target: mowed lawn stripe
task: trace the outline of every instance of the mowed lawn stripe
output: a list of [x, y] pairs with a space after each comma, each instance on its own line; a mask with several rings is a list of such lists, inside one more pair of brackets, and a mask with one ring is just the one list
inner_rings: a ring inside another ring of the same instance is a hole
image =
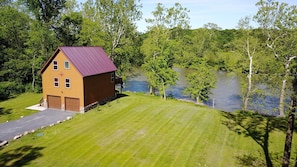
[[[108, 107], [104, 113], [108, 112], [110, 114], [104, 115], [109, 118], [100, 121], [100, 116], [105, 117], [99, 114], [102, 113], [89, 113], [88, 120], [87, 122], [82, 120], [82, 122], [76, 122], [80, 127], [75, 128], [81, 129], [78, 134], [77, 138], [74, 140], [71, 138], [65, 140], [66, 143], [73, 145], [77, 145], [77, 147], [71, 149], [71, 155], [66, 155], [65, 159], [72, 159], [75, 166], [75, 159], [79, 158], [83, 158], [90, 149], [96, 150], [99, 147], [95, 144], [103, 140], [108, 141], [113, 143], [110, 144], [115, 144], [112, 142], [119, 142], [123, 135], [127, 135], [123, 133], [122, 134], [118, 133], [121, 129], [123, 125], [128, 124], [131, 118], [135, 117], [139, 117], [143, 113], [135, 114], [134, 109], [134, 105], [130, 105], [122, 110], [115, 111], [111, 110], [113, 107]], [[102, 147], [102, 149], [113, 149], [107, 144], [106, 148]], [[101, 154], [96, 154], [97, 158]], [[128, 110], [132, 114], [127, 113]], [[81, 117], [85, 117], [82, 114]], [[115, 118], [114, 115], [118, 115]], [[81, 118], [75, 118], [79, 120]], [[93, 110], [89, 112], [94, 112]], [[122, 116], [122, 112], [124, 115]], [[108, 116], [112, 115], [112, 117]], [[110, 121], [103, 121], [108, 120]], [[98, 128], [93, 127], [99, 127]], [[79, 145], [76, 144], [79, 143]], [[72, 162], [67, 162], [70, 163]]]
[[[152, 118], [162, 113], [158, 112], [151, 112], [151, 109], [153, 108], [148, 108], [144, 110], [143, 111], [139, 111], [140, 113], [142, 112], [142, 119], [130, 119], [130, 121], [125, 127], [126, 130], [124, 131], [132, 132], [131, 134], [125, 133], [125, 136], [120, 137], [121, 140], [119, 142], [119, 138], [115, 138], [110, 140], [110, 142], [115, 144], [117, 146], [110, 148], [109, 145], [103, 145], [105, 146], [100, 148], [107, 151], [105, 151], [100, 153], [100, 152], [98, 149], [92, 156], [88, 156], [86, 159], [90, 161], [91, 161], [96, 158], [98, 160], [102, 162], [101, 160], [111, 152], [115, 154], [114, 150], [119, 150], [117, 149], [122, 148], [125, 150], [128, 148], [120, 146], [123, 144], [129, 145], [128, 146], [133, 145], [126, 142], [133, 137], [137, 130], [138, 128], [139, 130], [138, 126], [145, 126], [143, 125], [150, 121], [151, 117]], [[109, 139], [111, 138], [106, 137], [102, 138], [105, 140]], [[99, 143], [98, 145], [103, 146], [101, 145], [99, 140], [98, 144]], [[109, 162], [110, 163], [114, 162], [113, 161], [113, 160]], [[123, 151], [122, 151], [121, 154], [125, 152]], [[127, 113], [128, 115], [132, 113]], [[120, 152], [121, 151], [117, 152], [120, 153]]]
[[206, 140], [209, 133], [209, 128], [211, 129], [215, 128], [210, 126], [213, 121], [214, 115], [216, 113], [209, 111], [207, 111], [207, 114], [203, 117], [199, 117], [194, 119], [197, 121], [197, 125], [193, 128], [194, 130], [193, 134], [194, 133], [195, 135], [188, 139], [187, 145], [186, 143], [184, 148], [183, 146], [179, 149], [183, 150], [185, 158], [183, 164], [185, 163], [187, 164], [182, 166], [204, 166], [205, 156], [206, 153], [204, 149], [208, 147]]
[[189, 111], [184, 107], [182, 111], [179, 113], [183, 114], [181, 115], [174, 120], [166, 127], [164, 127], [165, 132], [162, 132], [165, 134], [160, 141], [161, 141], [158, 146], [158, 150], [154, 150], [151, 152], [159, 152], [159, 153], [155, 159], [153, 165], [168, 166], [174, 161], [174, 154], [176, 154], [176, 148], [179, 146], [180, 142], [184, 140], [184, 136], [180, 139], [178, 143], [175, 141], [184, 133], [182, 132], [187, 131], [188, 124], [189, 125], [192, 121], [193, 117], [196, 115], [201, 115], [201, 113], [199, 110], [195, 111]]
[[[151, 157], [149, 153], [154, 151], [162, 141], [160, 140], [162, 137], [162, 128], [166, 127], [168, 123], [172, 122], [172, 120], [173, 120], [180, 115], [182, 108], [179, 108], [175, 107], [175, 110], [171, 111], [162, 111], [161, 109], [160, 113], [164, 113], [158, 118], [155, 118], [158, 121], [151, 121], [155, 123], [153, 124], [148, 124], [145, 126], [139, 129], [139, 134], [135, 134], [136, 136], [140, 135], [139, 140], [136, 140], [133, 146], [130, 150], [132, 153], [126, 160], [122, 165], [123, 166], [145, 165], [152, 164]], [[142, 155], [143, 152], [146, 152], [147, 155]], [[168, 119], [158, 119], [161, 118], [163, 118], [161, 117], [165, 117]], [[149, 136], [144, 138], [140, 136]], [[144, 150], [150, 150], [148, 151], [142, 151]], [[169, 109], [168, 106], [167, 109]], [[167, 114], [170, 113], [170, 115]], [[143, 134], [140, 133], [142, 132]]]
[[[138, 126], [143, 126], [146, 124], [151, 120], [150, 118], [157, 116], [161, 113], [159, 112], [151, 112], [152, 107], [150, 107], [146, 109], [138, 112], [141, 116], [137, 116], [132, 112], [127, 112], [126, 114], [132, 116], [124, 123], [122, 123], [122, 126], [120, 130], [124, 132], [121, 135], [112, 137], [106, 137], [102, 138], [109, 141], [109, 144], [104, 143], [100, 142], [100, 146], [104, 149], [105, 149], [104, 153], [97, 159], [103, 163], [106, 161], [106, 163], [114, 161], [115, 158], [118, 153], [122, 153], [120, 149], [122, 148], [121, 145], [124, 145], [123, 149], [127, 150], [126, 149], [131, 145], [127, 144], [126, 140], [129, 140], [134, 134], [136, 130], [135, 129], [135, 122], [140, 125]], [[111, 157], [112, 161], [109, 161]], [[117, 131], [115, 131], [116, 135]]]
[[[190, 111], [194, 113], [192, 118], [188, 122], [187, 126], [183, 129], [182, 133], [176, 139], [172, 144], [171, 153], [173, 156], [173, 160], [171, 164], [171, 166], [184, 166], [187, 162], [189, 155], [191, 151], [195, 145], [192, 144], [195, 143], [198, 131], [203, 131], [203, 124], [206, 123], [202, 120], [206, 120], [210, 119], [208, 118], [210, 114], [203, 110], [202, 111], [196, 112]], [[204, 132], [200, 132], [201, 134]]]
[[[175, 117], [178, 112], [179, 111], [175, 110], [169, 115], [168, 120], [160, 119], [158, 118], [161, 118], [168, 114], [168, 111], [164, 111], [163, 109], [167, 109], [167, 107], [163, 107], [166, 105], [158, 107], [157, 107], [152, 111], [148, 112], [148, 114], [151, 114], [152, 112], [159, 113], [159, 115], [154, 116], [150, 119], [146, 119], [148, 120], [144, 123], [140, 123], [139, 127], [144, 127], [144, 129], [147, 129], [147, 132], [149, 136], [150, 137], [146, 138], [146, 141], [142, 141], [142, 143], [146, 143], [151, 141], [153, 136], [154, 137], [155, 137], [154, 133], [158, 133], [163, 124], [166, 124], [166, 122], [170, 121], [171, 118]], [[122, 154], [120, 155], [125, 155], [125, 159], [132, 155], [134, 151], [130, 149], [129, 145], [130, 146], [136, 145], [135, 143], [131, 143], [134, 141], [132, 139], [135, 134], [135, 130], [130, 134], [125, 139], [126, 142], [122, 143], [121, 142], [121, 146], [117, 145], [119, 146], [113, 150], [114, 151], [112, 152], [116, 154], [110, 154], [109, 155], [110, 160], [107, 162], [111, 162], [111, 160], [116, 161], [119, 159], [119, 160], [123, 160], [124, 159], [122, 157], [115, 157], [120, 153]], [[129, 156], [128, 156], [122, 153], [127, 153], [128, 151]], [[157, 122], [153, 120], [157, 118]], [[151, 122], [154, 122], [154, 124], [151, 124]], [[128, 143], [127, 142], [131, 142], [130, 144]], [[158, 110], [155, 109], [158, 108]]]

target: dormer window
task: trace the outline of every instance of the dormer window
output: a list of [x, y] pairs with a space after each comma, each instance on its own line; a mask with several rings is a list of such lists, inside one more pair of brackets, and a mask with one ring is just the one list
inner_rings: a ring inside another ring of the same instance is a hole
[[58, 63], [55, 59], [53, 62], [53, 68], [54, 70], [58, 70]]
[[65, 61], [64, 64], [64, 68], [66, 69], [70, 69], [70, 65], [69, 61]]

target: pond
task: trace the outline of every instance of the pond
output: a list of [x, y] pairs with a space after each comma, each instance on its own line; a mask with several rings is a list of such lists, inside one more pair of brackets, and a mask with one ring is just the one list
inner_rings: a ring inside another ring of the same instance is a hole
[[[235, 75], [231, 75], [225, 72], [220, 71], [216, 73], [217, 79], [216, 88], [212, 89], [209, 101], [205, 102], [206, 105], [213, 107], [220, 110], [227, 111], [232, 111], [241, 109], [241, 105], [242, 101], [240, 95], [240, 83], [238, 77]], [[174, 70], [178, 72], [178, 76], [179, 80], [177, 81], [176, 85], [169, 87], [166, 91], [168, 95], [178, 99], [181, 99], [195, 101], [190, 96], [183, 93], [184, 89], [187, 87], [187, 83], [184, 77], [192, 71], [184, 68], [174, 68]], [[145, 76], [144, 72], [139, 69], [138, 68], [133, 75], [128, 78], [124, 85], [123, 91], [139, 92], [143, 92], [145, 93], [149, 92], [149, 86]]]

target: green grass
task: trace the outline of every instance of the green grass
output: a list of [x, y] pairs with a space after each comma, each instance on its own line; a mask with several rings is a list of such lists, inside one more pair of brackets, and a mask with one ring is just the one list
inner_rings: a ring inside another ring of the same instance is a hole
[[24, 108], [40, 103], [39, 102], [39, 101], [42, 96], [42, 94], [29, 93], [25, 93], [16, 97], [5, 101], [1, 101], [0, 104], [0, 123], [12, 120], [18, 119], [22, 116], [30, 115], [31, 114], [36, 112], [38, 111], [28, 110]]
[[[78, 114], [71, 120], [54, 126], [39, 130], [11, 143], [0, 151], [0, 166], [89, 166], [106, 166], [119, 167], [126, 166], [130, 167], [137, 166], [167, 166], [176, 167], [185, 166], [189, 167], [206, 166], [265, 166], [265, 159], [263, 143], [268, 140], [270, 157], [275, 166], [280, 166], [285, 136], [284, 132], [283, 120], [276, 118], [264, 117], [254, 114], [238, 113], [234, 115], [207, 108], [200, 107], [194, 104], [172, 100], [163, 101], [158, 97], [153, 97], [146, 95], [127, 93], [128, 96], [118, 99], [104, 106], [92, 110], [84, 114]], [[295, 144], [292, 151], [292, 161], [296, 157]], [[269, 125], [269, 137], [263, 137]]]

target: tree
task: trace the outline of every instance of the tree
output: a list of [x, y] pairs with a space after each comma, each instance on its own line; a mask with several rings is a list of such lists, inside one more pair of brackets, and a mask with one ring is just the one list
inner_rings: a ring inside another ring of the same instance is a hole
[[25, 54], [25, 43], [28, 39], [29, 21], [29, 17], [25, 14], [20, 12], [10, 4], [6, 6], [0, 6], [0, 86], [3, 91], [0, 92], [0, 95], [2, 99], [8, 98], [10, 95], [19, 93], [24, 92], [26, 84], [30, 83], [30, 77], [31, 79], [30, 70], [30, 59]]
[[258, 45], [257, 39], [256, 38], [252, 36], [252, 32], [253, 28], [254, 27], [250, 26], [250, 18], [248, 17], [244, 17], [246, 18], [241, 19], [238, 24], [239, 31], [243, 32], [242, 33], [242, 37], [238, 39], [237, 44], [237, 48], [240, 50], [238, 51], [244, 55], [246, 55], [249, 61], [248, 69], [245, 71], [248, 71], [248, 75], [247, 76], [248, 80], [247, 89], [245, 94], [243, 97], [243, 110], [246, 111], [248, 106], [248, 102], [251, 97], [253, 84], [252, 85], [253, 66], [253, 59], [255, 55], [256, 50]]
[[104, 34], [104, 41], [106, 42], [104, 45], [105, 50], [108, 52], [110, 57], [118, 68], [118, 72], [122, 74], [127, 71], [130, 66], [128, 61], [134, 56], [130, 54], [129, 49], [127, 51], [126, 48], [135, 46], [133, 39], [138, 35], [136, 31], [136, 22], [140, 19], [142, 14], [140, 10], [141, 6], [136, 3], [140, 0], [95, 0], [95, 10], [91, 7], [92, 3], [90, 2], [89, 9], [93, 9], [88, 13], [94, 13], [96, 17], [97, 17], [95, 21], [99, 23], [101, 29]]
[[283, 65], [284, 70], [282, 76], [283, 76], [280, 95], [279, 100], [279, 112], [281, 117], [285, 116], [284, 106], [285, 94], [286, 90], [287, 82], [290, 78], [289, 76], [291, 67], [291, 63], [297, 56], [297, 49], [295, 46], [297, 45], [297, 41], [295, 40], [297, 36], [296, 28], [297, 28], [296, 22], [297, 16], [297, 11], [296, 6], [288, 6], [288, 4], [275, 2], [271, 0], [267, 1], [263, 0], [260, 0], [256, 5], [260, 8], [254, 18], [256, 19], [267, 38], [266, 39], [266, 46], [271, 50], [277, 61]]
[[[187, 9], [182, 7], [180, 4], [176, 3], [174, 7], [166, 8], [160, 3], [156, 6], [156, 10], [152, 12], [154, 18], [146, 19], [146, 22], [151, 25], [147, 27], [149, 31], [146, 39], [145, 39], [141, 48], [142, 53], [145, 55], [144, 68], [148, 76], [148, 81], [150, 84], [150, 93], [153, 93], [153, 89], [156, 88], [163, 92], [164, 99], [166, 97], [166, 93], [165, 89], [168, 84], [173, 84], [177, 81], [176, 72], [172, 70], [174, 59], [174, 55], [176, 51], [177, 43], [175, 39], [179, 37], [181, 30], [189, 27], [188, 22]], [[159, 67], [163, 70], [155, 70], [154, 67]], [[169, 77], [163, 75], [167, 72]]]
[[[296, 42], [297, 34], [296, 30], [297, 28], [296, 22], [297, 18], [297, 11], [296, 6], [289, 6], [288, 4], [284, 3], [275, 2], [271, 0], [267, 1], [261, 0], [256, 4], [259, 8], [259, 9], [255, 18], [263, 30], [264, 33], [267, 37], [266, 43], [267, 47], [271, 50], [277, 61], [283, 64], [284, 68], [281, 90], [280, 96], [279, 107], [280, 116], [285, 116], [284, 109], [284, 101], [287, 81], [290, 79], [290, 73], [292, 70], [292, 64], [293, 60], [297, 58], [297, 40]], [[293, 134], [294, 116], [295, 107], [296, 103], [294, 101], [291, 105], [291, 109], [288, 115], [288, 128], [286, 134], [285, 146], [283, 159], [282, 166], [285, 167], [289, 166], [290, 155], [291, 151], [292, 138]], [[295, 99], [293, 96], [290, 100]]]
[[191, 97], [196, 99], [196, 101], [198, 104], [206, 100], [208, 100], [210, 92], [211, 89], [215, 87], [216, 81], [216, 77], [215, 75], [205, 63], [202, 63], [196, 67], [194, 72], [191, 73], [186, 76], [186, 80], [189, 85], [185, 90], [184, 93], [192, 95], [191, 96]]
[[83, 20], [81, 14], [78, 12], [73, 12], [66, 15], [62, 16], [62, 20], [58, 20], [55, 26], [54, 27], [56, 34], [56, 36], [63, 45], [70, 46], [78, 45], [79, 35], [80, 32], [82, 28], [82, 24]]
[[150, 60], [146, 63], [143, 66], [146, 72], [146, 74], [150, 83], [154, 88], [158, 88], [160, 92], [160, 96], [162, 94], [163, 97], [166, 101], [166, 88], [170, 85], [174, 85], [177, 79], [177, 74], [173, 69], [169, 68], [167, 63], [164, 57], [160, 56], [158, 57], [155, 58], [157, 59], [152, 59]]
[[40, 22], [46, 23], [50, 23], [51, 21], [59, 16], [61, 11], [65, 6], [66, 0], [26, 0], [22, 0], [27, 6], [29, 9], [34, 15], [36, 20], [37, 20]]
[[30, 28], [29, 39], [26, 43], [27, 47], [26, 54], [31, 56], [32, 87], [32, 91], [35, 91], [35, 87], [37, 82], [38, 87], [41, 88], [41, 77], [37, 75], [37, 72], [48, 58], [57, 46], [59, 42], [55, 39], [55, 35], [53, 23], [57, 22], [61, 15], [62, 10], [65, 6], [66, 0], [54, 0], [50, 1], [46, 0], [21, 0], [22, 3], [27, 7], [29, 14], [33, 14], [34, 17], [31, 21]]

